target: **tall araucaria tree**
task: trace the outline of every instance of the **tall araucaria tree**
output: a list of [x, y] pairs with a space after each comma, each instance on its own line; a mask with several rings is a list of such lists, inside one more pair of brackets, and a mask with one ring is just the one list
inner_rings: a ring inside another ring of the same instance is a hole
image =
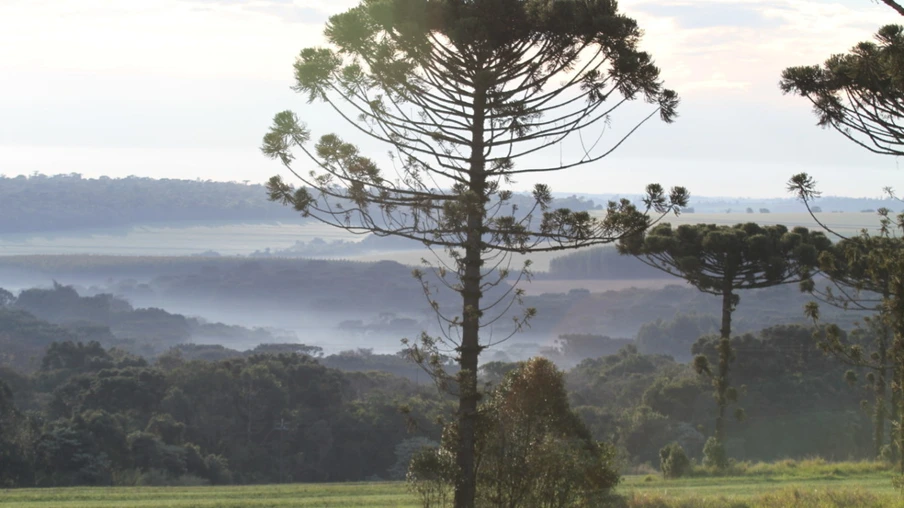
[[[722, 309], [720, 337], [717, 349], [719, 366], [714, 370], [705, 355], [698, 355], [694, 361], [695, 369], [712, 380], [718, 410], [714, 436], [719, 445], [724, 444], [726, 408], [737, 400], [737, 390], [731, 386], [729, 378], [730, 366], [736, 357], [731, 345], [731, 324], [732, 314], [739, 302], [738, 290], [764, 288], [800, 281], [808, 277], [820, 251], [828, 247], [831, 242], [820, 232], [812, 232], [799, 227], [789, 231], [784, 225], [762, 226], [752, 223], [724, 226], [702, 224], [673, 227], [665, 222], [642, 234], [623, 238], [618, 245], [620, 253], [633, 255], [647, 264], [686, 281], [701, 291], [721, 297]], [[739, 418], [743, 417], [743, 411], [739, 409], [735, 412]]]
[[[296, 90], [312, 102], [325, 103], [348, 122], [348, 130], [384, 143], [390, 151], [390, 170], [361, 154], [356, 146], [330, 133], [313, 142], [309, 129], [290, 110], [277, 114], [270, 132], [264, 138], [263, 153], [282, 162], [299, 181], [298, 189], [275, 176], [268, 184], [271, 199], [291, 205], [302, 214], [352, 232], [408, 238], [447, 252], [449, 261], [439, 255], [433, 269], [440, 283], [460, 295], [461, 308], [449, 313], [440, 306], [425, 272], [416, 272], [442, 324], [443, 335], [434, 339], [426, 335], [412, 349], [415, 357], [433, 366], [443, 348], [455, 355], [461, 370], [452, 384], [459, 396], [456, 507], [473, 507], [475, 493], [474, 429], [479, 397], [477, 382], [478, 356], [496, 335], [480, 331], [496, 323], [520, 298], [521, 290], [506, 284], [513, 255], [608, 243], [646, 229], [652, 221], [648, 213], [666, 214], [686, 204], [687, 192], [679, 187], [667, 192], [657, 184], [648, 186], [642, 205], [623, 200], [609, 203], [604, 216], [551, 208], [552, 197], [546, 184], [534, 187], [530, 206], [514, 207], [512, 191], [504, 187], [519, 178], [591, 164], [608, 155], [642, 124], [655, 116], [668, 123], [676, 117], [677, 95], [663, 87], [650, 55], [637, 49], [642, 34], [635, 21], [620, 14], [613, 0], [560, 1], [522, 0], [364, 0], [359, 6], [331, 17], [324, 31], [329, 47], [303, 49], [295, 64]], [[601, 138], [617, 108], [636, 99], [652, 105], [648, 114], [604, 147]], [[513, 318], [511, 333], [524, 326], [535, 311], [528, 309]], [[543, 165], [545, 148], [561, 158], [556, 165]], [[303, 153], [313, 163], [296, 169], [295, 152]]]

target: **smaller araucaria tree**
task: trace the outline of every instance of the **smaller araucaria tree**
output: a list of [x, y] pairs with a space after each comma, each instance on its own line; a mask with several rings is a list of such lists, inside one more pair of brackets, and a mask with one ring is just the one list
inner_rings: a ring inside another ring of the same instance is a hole
[[[801, 289], [813, 296], [821, 303], [843, 309], [873, 313], [874, 317], [866, 316], [863, 320], [865, 326], [859, 328], [853, 335], [857, 340], [852, 343], [841, 342], [839, 333], [830, 333], [821, 339], [818, 346], [825, 352], [834, 356], [847, 365], [868, 369], [867, 381], [874, 394], [873, 414], [874, 422], [874, 453], [880, 457], [884, 443], [886, 418], [891, 414], [893, 420], [896, 410], [890, 413], [887, 401], [887, 388], [892, 366], [890, 356], [891, 332], [885, 321], [881, 318], [882, 302], [889, 298], [889, 282], [891, 274], [884, 269], [870, 270], [869, 252], [904, 248], [902, 240], [885, 234], [877, 236], [862, 234], [854, 237], [844, 238], [819, 255], [818, 272], [823, 276], [818, 284], [815, 279], [806, 280], [801, 283]], [[814, 302], [808, 306], [810, 316], [816, 316], [818, 303]], [[852, 370], [847, 372], [848, 381], [853, 383], [857, 380]], [[892, 400], [892, 408], [898, 404]]]
[[[847, 364], [871, 370], [867, 378], [875, 393], [874, 438], [876, 453], [880, 452], [884, 438], [884, 427], [886, 415], [898, 421], [897, 446], [891, 446], [893, 455], [904, 446], [904, 427], [900, 423], [902, 399], [901, 388], [904, 384], [904, 315], [894, 309], [903, 309], [904, 283], [904, 240], [899, 235], [904, 229], [904, 214], [893, 217], [889, 209], [878, 209], [879, 222], [876, 231], [863, 230], [858, 236], [845, 237], [821, 221], [812, 204], [820, 195], [814, 179], [805, 172], [793, 176], [788, 183], [788, 190], [793, 193], [804, 203], [813, 219], [824, 229], [840, 239], [832, 248], [821, 253], [819, 257], [819, 272], [832, 283], [821, 290], [812, 280], [802, 282], [802, 289], [814, 295], [820, 302], [843, 308], [877, 312], [877, 319], [866, 319], [869, 340], [866, 349], [863, 343], [847, 343], [841, 340], [842, 335], [835, 325], [825, 326], [825, 335], [819, 344], [824, 351], [835, 356]], [[819, 304], [812, 301], [807, 307], [806, 314], [818, 323], [819, 317]], [[890, 411], [886, 409], [886, 387], [889, 383], [892, 388]], [[897, 457], [904, 472], [904, 452]], [[892, 189], [885, 189], [894, 198]]]
[[[730, 343], [732, 314], [739, 302], [738, 290], [763, 288], [800, 281], [808, 278], [820, 252], [830, 246], [830, 242], [824, 234], [799, 227], [789, 231], [784, 225], [762, 226], [752, 223], [724, 226], [702, 224], [673, 227], [668, 222], [653, 228], [646, 233], [623, 239], [618, 245], [620, 253], [633, 255], [647, 264], [686, 281], [701, 291], [722, 297], [722, 313], [717, 368], [713, 369], [706, 355], [700, 355], [693, 360], [696, 371], [711, 378], [718, 409], [714, 437], [720, 444], [725, 442], [725, 413], [729, 405], [737, 401], [737, 391], [729, 382], [730, 365], [736, 359]], [[736, 416], [743, 419], [743, 410], [737, 408]]]

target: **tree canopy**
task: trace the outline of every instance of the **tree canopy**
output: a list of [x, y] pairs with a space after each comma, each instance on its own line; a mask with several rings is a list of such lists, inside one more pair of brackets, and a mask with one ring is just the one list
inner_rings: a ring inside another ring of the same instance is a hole
[[[720, 296], [722, 300], [721, 336], [717, 347], [719, 368], [713, 370], [707, 355], [698, 355], [693, 362], [697, 372], [711, 378], [718, 407], [713, 445], [716, 465], [724, 465], [723, 451], [725, 416], [726, 406], [737, 401], [738, 391], [729, 382], [730, 365], [736, 360], [731, 341], [731, 315], [739, 302], [738, 290], [764, 288], [808, 279], [821, 251], [832, 245], [824, 234], [799, 227], [789, 231], [784, 225], [762, 226], [752, 223], [723, 226], [702, 224], [673, 227], [666, 223], [655, 227], [646, 233], [625, 238], [617, 245], [621, 253], [634, 255], [650, 265], [684, 280], [703, 292]], [[736, 415], [741, 420], [745, 413], [737, 408]]]
[[846, 54], [837, 54], [828, 58], [822, 66], [816, 65], [791, 67], [783, 71], [780, 86], [782, 91], [807, 98], [812, 104], [820, 126], [833, 128], [858, 145], [874, 153], [889, 155], [904, 155], [904, 126], [901, 121], [904, 108], [904, 27], [897, 25], [887, 25], [880, 28], [873, 41], [859, 43]]

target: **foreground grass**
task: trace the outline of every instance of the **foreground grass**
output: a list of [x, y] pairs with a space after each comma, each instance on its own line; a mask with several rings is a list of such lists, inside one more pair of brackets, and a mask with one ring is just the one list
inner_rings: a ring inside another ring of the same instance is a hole
[[[894, 490], [891, 479], [893, 475], [887, 464], [868, 462], [830, 463], [818, 459], [807, 461], [786, 461], [764, 464], [736, 464], [727, 477], [699, 468], [692, 478], [666, 480], [657, 475], [634, 475], [625, 477], [610, 505], [614, 508], [768, 508], [791, 507], [814, 508], [904, 507], [901, 495]], [[309, 484], [209, 487], [144, 487], [21, 489], [0, 491], [0, 505], [5, 507], [114, 508], [137, 507], [192, 508], [337, 507], [419, 507], [417, 500], [409, 494], [403, 483], [345, 483], [341, 484]]]
[[799, 461], [789, 460], [772, 463], [738, 463], [725, 474], [697, 467], [693, 477], [670, 480], [658, 476], [630, 476], [625, 478], [618, 492], [624, 497], [624, 506], [631, 508], [706, 508], [714, 507], [751, 508], [766, 508], [790, 506], [829, 508], [836, 507], [904, 507], [901, 496], [892, 485], [893, 472], [888, 464], [877, 462], [855, 462], [833, 463], [820, 459]]
[[415, 497], [410, 496], [402, 483], [344, 483], [340, 484], [303, 484], [214, 487], [136, 487], [33, 489], [23, 489], [0, 491], [0, 506], [39, 508], [101, 508], [152, 507], [175, 508], [218, 508], [355, 507], [368, 507], [383, 508], [396, 507], [413, 508], [418, 507]]

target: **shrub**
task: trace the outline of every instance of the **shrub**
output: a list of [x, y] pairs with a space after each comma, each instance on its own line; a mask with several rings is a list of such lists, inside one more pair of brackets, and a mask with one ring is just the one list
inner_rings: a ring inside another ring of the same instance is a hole
[[679, 478], [688, 474], [691, 469], [691, 463], [684, 450], [678, 443], [674, 442], [660, 449], [660, 468], [663, 474], [667, 478]]
[[728, 465], [728, 460], [724, 445], [723, 443], [714, 437], [710, 437], [705, 443], [703, 451], [703, 464], [706, 466], [721, 470], [726, 468]]
[[420, 448], [411, 458], [407, 475], [407, 484], [410, 491], [419, 497], [422, 508], [443, 508], [450, 505], [452, 498], [452, 487], [454, 483], [454, 475], [455, 467], [454, 458], [444, 449]]

